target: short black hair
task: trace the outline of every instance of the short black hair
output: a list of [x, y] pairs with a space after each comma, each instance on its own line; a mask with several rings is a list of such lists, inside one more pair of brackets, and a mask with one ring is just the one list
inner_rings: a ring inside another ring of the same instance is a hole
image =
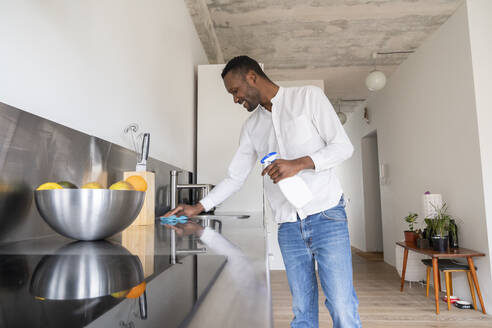
[[222, 78], [226, 76], [228, 72], [233, 71], [238, 71], [244, 76], [251, 70], [260, 76], [268, 80], [270, 79], [267, 76], [263, 71], [257, 61], [247, 56], [243, 55], [242, 56], [238, 56], [231, 59], [226, 65], [223, 70], [221, 74]]

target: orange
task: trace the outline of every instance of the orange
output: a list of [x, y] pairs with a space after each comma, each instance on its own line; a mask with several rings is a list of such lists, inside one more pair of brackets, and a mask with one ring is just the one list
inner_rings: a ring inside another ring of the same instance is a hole
[[125, 181], [129, 183], [133, 186], [135, 190], [140, 191], [146, 191], [147, 189], [147, 184], [144, 178], [140, 176], [136, 175], [134, 175], [129, 177], [125, 180]]
[[126, 298], [137, 298], [143, 294], [146, 288], [146, 283], [144, 280], [142, 283], [132, 288], [128, 294], [127, 293]]

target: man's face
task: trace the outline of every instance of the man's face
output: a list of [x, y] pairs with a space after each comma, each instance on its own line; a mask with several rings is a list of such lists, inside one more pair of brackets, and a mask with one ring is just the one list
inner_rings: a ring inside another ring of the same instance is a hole
[[239, 72], [230, 71], [225, 75], [224, 80], [224, 84], [228, 92], [233, 95], [233, 99], [235, 103], [239, 103], [250, 112], [254, 111], [259, 105], [261, 100], [260, 93], [256, 86], [256, 76], [251, 71], [247, 74], [243, 75]]

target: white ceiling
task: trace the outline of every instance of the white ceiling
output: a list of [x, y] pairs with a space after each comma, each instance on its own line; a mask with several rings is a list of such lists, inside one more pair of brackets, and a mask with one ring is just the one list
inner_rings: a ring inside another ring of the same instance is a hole
[[[417, 49], [423, 41], [453, 14], [463, 0], [265, 0], [246, 1], [240, 0], [185, 0], [194, 23], [210, 62], [215, 63], [222, 63], [238, 55], [248, 55], [265, 64], [265, 71], [274, 80], [312, 80], [321, 79], [325, 81], [325, 91], [332, 101], [339, 99], [365, 99], [369, 94], [364, 84], [365, 78], [374, 66], [373, 52], [385, 52]], [[409, 55], [381, 55], [376, 58], [377, 67], [389, 76]], [[350, 107], [341, 109], [349, 111]]]

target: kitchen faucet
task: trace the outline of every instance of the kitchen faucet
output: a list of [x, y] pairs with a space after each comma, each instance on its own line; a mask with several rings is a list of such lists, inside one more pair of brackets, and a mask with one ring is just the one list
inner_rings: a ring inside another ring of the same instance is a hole
[[[211, 188], [211, 185], [207, 184], [178, 184], [177, 182], [179, 173], [183, 171], [171, 170], [170, 175], [170, 204], [172, 209], [176, 208], [178, 201], [178, 191], [181, 189], [203, 189], [203, 196], [207, 195]], [[203, 248], [180, 250], [176, 250], [176, 239], [175, 230], [171, 230], [171, 264], [176, 264], [176, 254], [188, 254], [205, 253], [207, 248]]]

